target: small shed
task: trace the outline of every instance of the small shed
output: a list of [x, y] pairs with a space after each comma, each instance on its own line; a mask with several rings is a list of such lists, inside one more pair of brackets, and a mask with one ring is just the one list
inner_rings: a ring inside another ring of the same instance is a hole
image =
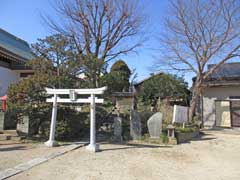
[[[228, 128], [236, 127], [240, 127], [240, 63], [227, 63], [222, 65], [203, 83], [202, 102], [202, 115], [203, 123], [205, 128], [221, 127]], [[209, 65], [210, 69], [212, 65]]]
[[135, 94], [132, 92], [114, 92], [112, 95], [112, 99], [113, 103], [119, 112], [120, 113], [128, 112], [133, 109], [134, 109], [135, 105]]

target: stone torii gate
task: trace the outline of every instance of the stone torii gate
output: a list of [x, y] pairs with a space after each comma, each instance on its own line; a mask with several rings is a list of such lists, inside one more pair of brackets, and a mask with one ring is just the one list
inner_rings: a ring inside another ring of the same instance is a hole
[[[52, 98], [48, 98], [47, 101], [53, 103], [52, 114], [50, 131], [49, 140], [44, 144], [47, 146], [52, 147], [57, 145], [57, 143], [55, 140], [55, 132], [57, 113], [57, 103], [90, 103], [90, 143], [87, 147], [88, 150], [95, 152], [99, 150], [99, 146], [96, 142], [96, 124], [95, 107], [95, 103], [103, 103], [105, 99], [98, 99], [95, 95], [103, 94], [107, 87], [101, 87], [103, 88], [85, 89], [54, 89], [46, 88], [46, 93], [53, 96]], [[77, 98], [77, 95], [90, 95], [90, 97], [88, 98]], [[60, 95], [69, 95], [69, 98], [61, 98], [57, 96]]]

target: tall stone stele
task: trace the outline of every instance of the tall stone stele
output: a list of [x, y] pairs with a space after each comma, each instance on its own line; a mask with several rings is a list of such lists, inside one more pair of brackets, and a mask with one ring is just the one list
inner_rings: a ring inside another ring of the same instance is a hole
[[5, 113], [4, 112], [0, 112], [0, 131], [4, 130], [5, 128]]
[[120, 117], [114, 117], [114, 141], [117, 142], [122, 142], [122, 118]]
[[162, 116], [163, 116], [161, 112], [158, 112], [156, 113], [150, 117], [148, 121], [147, 122], [148, 130], [151, 138], [160, 138], [160, 136], [162, 133]]
[[141, 122], [140, 115], [137, 111], [133, 110], [131, 110], [130, 117], [130, 134], [133, 140], [140, 140], [141, 136]]

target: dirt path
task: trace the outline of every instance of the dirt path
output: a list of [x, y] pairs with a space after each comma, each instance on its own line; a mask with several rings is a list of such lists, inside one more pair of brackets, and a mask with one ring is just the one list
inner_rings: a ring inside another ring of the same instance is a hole
[[106, 180], [104, 179], [115, 180], [146, 180], [150, 179], [157, 180], [230, 180], [240, 180], [240, 135], [223, 135], [219, 134], [211, 135], [212, 134], [206, 136], [201, 140], [192, 141], [191, 143], [171, 147], [140, 147], [120, 145], [113, 145], [107, 144], [101, 145], [102, 152], [94, 154], [86, 151], [84, 147], [71, 152], [57, 158], [49, 161], [21, 174], [15, 176], [9, 179], [24, 180], [28, 180], [32, 179], [37, 180], [57, 180], [72, 180], [76, 179], [83, 180]]

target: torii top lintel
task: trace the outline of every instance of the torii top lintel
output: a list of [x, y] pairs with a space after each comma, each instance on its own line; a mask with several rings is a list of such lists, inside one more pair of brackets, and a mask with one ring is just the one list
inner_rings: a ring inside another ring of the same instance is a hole
[[83, 94], [81, 95], [92, 94], [103, 94], [104, 92], [107, 88], [107, 86], [104, 87], [91, 89], [57, 89], [45, 88], [45, 89], [48, 95], [49, 94], [55, 94], [60, 95], [69, 94], [69, 91], [72, 90], [77, 94]]

